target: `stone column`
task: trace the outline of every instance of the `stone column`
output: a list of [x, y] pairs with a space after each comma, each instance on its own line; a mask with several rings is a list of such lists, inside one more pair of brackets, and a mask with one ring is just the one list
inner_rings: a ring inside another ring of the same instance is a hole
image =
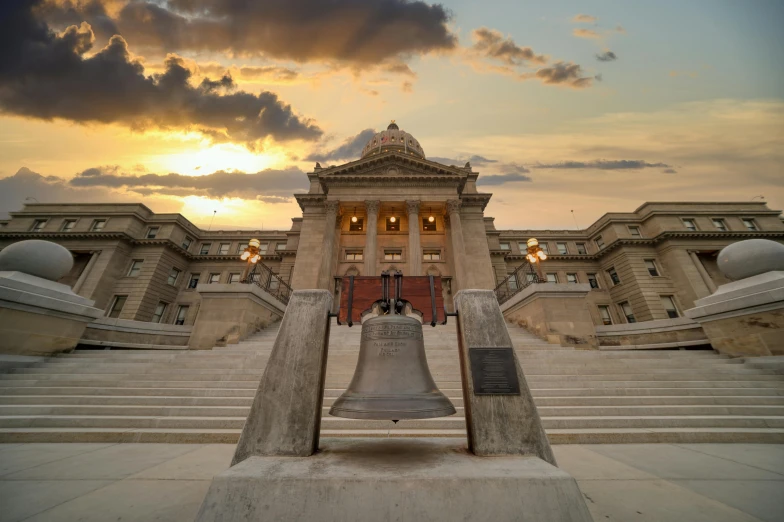
[[689, 251], [689, 254], [697, 270], [706, 286], [711, 294], [716, 292], [717, 287], [713, 281], [702, 263], [699, 259], [697, 252], [693, 251]]
[[406, 201], [408, 216], [409, 240], [409, 268], [411, 276], [422, 276], [422, 254], [420, 240], [420, 232], [419, 217], [420, 201]]
[[380, 205], [380, 201], [376, 200], [365, 201], [365, 206], [367, 215], [366, 232], [366, 240], [364, 252], [364, 268], [362, 276], [372, 276], [376, 275], [377, 230], [377, 224]]
[[464, 289], [467, 281], [465, 270], [465, 250], [461, 220], [460, 214], [461, 202], [458, 200], [447, 200], [447, 213], [449, 220], [451, 233], [453, 265], [455, 272], [456, 285], [453, 284], [453, 292], [455, 286], [459, 289]]
[[336, 199], [325, 202], [325, 207], [326, 213], [325, 218], [323, 240], [321, 250], [321, 265], [318, 280], [318, 288], [331, 290], [332, 286], [333, 266], [335, 235], [336, 221], [340, 204]]
[[80, 289], [81, 289], [95, 264], [101, 251], [91, 251], [91, 257], [74, 285], [72, 289], [73, 292], [78, 294]]

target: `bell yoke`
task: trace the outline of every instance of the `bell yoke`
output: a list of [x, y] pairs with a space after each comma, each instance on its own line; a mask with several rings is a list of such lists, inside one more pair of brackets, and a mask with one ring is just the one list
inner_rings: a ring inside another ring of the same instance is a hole
[[[436, 301], [436, 285], [432, 276], [407, 278], [406, 282], [412, 293], [409, 300], [403, 298], [403, 274], [395, 273], [395, 296], [389, 299], [390, 273], [383, 272], [382, 277], [348, 278], [344, 282], [343, 294], [347, 305], [347, 323], [352, 326], [352, 308], [381, 314], [362, 322], [361, 342], [358, 362], [349, 387], [334, 403], [329, 413], [334, 416], [357, 419], [390, 420], [435, 418], [452, 415], [456, 412], [452, 403], [437, 387], [429, 369], [424, 346], [422, 325], [428, 314], [431, 326], [435, 326], [438, 316]], [[407, 309], [413, 311], [417, 305], [426, 304], [426, 293], [430, 293], [430, 306], [422, 306], [422, 322], [410, 315], [404, 315]], [[381, 299], [374, 299], [371, 295], [378, 296], [380, 282]]]

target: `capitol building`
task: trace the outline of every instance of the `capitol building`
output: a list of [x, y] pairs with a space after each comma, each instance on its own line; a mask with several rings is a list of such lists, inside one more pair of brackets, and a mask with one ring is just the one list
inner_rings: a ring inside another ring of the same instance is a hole
[[[493, 195], [477, 189], [479, 175], [470, 165], [448, 165], [428, 160], [420, 141], [393, 123], [367, 141], [360, 158], [345, 164], [323, 167], [318, 163], [308, 175], [309, 191], [294, 195], [303, 214], [293, 217], [289, 231], [200, 230], [180, 214], [155, 214], [143, 204], [72, 203], [68, 204], [29, 203], [0, 224], [0, 248], [25, 239], [42, 239], [59, 243], [72, 253], [76, 263], [61, 281], [105, 311], [107, 319], [189, 327], [199, 322], [200, 286], [241, 283], [247, 263], [239, 258], [252, 238], [260, 241], [261, 262], [252, 280], [263, 283], [273, 297], [285, 303], [290, 289], [330, 289], [338, 301], [343, 277], [378, 275], [383, 271], [397, 271], [406, 276], [433, 275], [440, 280], [446, 308], [452, 310], [454, 294], [461, 289], [496, 289], [500, 303], [537, 277], [526, 259], [527, 239], [536, 237], [547, 256], [538, 275], [549, 283], [587, 289], [584, 307], [600, 337], [594, 344], [631, 342], [613, 333], [619, 326], [660, 321], [661, 336], [641, 343], [666, 346], [698, 344], [705, 339], [685, 322], [684, 311], [728, 281], [717, 268], [716, 253], [731, 243], [754, 237], [784, 241], [784, 227], [780, 211], [769, 209], [764, 202], [649, 202], [628, 213], [608, 212], [584, 230], [529, 230], [523, 220], [512, 230], [496, 230], [493, 217], [484, 212]], [[83, 342], [113, 345], [98, 335]]]

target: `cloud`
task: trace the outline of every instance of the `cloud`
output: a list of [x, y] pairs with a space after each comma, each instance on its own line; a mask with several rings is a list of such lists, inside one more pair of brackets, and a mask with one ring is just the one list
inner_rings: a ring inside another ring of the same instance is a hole
[[190, 84], [192, 73], [181, 58], [171, 55], [165, 60], [165, 73], [145, 77], [142, 63], [132, 57], [122, 36], [113, 35], [104, 49], [90, 55], [95, 39], [90, 25], [70, 26], [61, 34], [55, 34], [33, 15], [35, 0], [4, 3], [0, 17], [0, 112], [42, 120], [63, 119], [78, 123], [117, 123], [136, 130], [154, 129], [198, 131], [216, 141], [235, 141], [251, 146], [260, 139], [271, 138], [281, 141], [318, 139], [323, 133], [313, 122], [298, 115], [274, 93], [265, 91], [257, 95], [241, 91], [233, 92], [234, 84], [229, 76], [216, 82], [206, 81], [196, 88]]
[[595, 160], [590, 162], [580, 161], [566, 161], [558, 163], [542, 164], [533, 165], [534, 168], [543, 169], [587, 169], [610, 170], [628, 170], [648, 168], [668, 168], [671, 166], [664, 163], [651, 163], [641, 160]]
[[601, 38], [601, 35], [597, 32], [593, 30], [581, 28], [576, 28], [572, 30], [575, 37], [582, 38], [596, 39]]
[[617, 60], [617, 55], [613, 52], [609, 50], [606, 51], [600, 54], [595, 55], [597, 60], [604, 62], [614, 61]]
[[442, 5], [408, 0], [330, 0], [261, 0], [228, 2], [224, 0], [170, 0], [166, 1], [98, 0], [83, 2], [62, 0], [47, 3], [43, 12], [49, 20], [72, 23], [80, 19], [90, 22], [103, 38], [121, 34], [141, 47], [162, 51], [226, 52], [236, 55], [264, 56], [301, 62], [337, 61], [346, 63], [374, 65], [385, 60], [454, 49], [458, 40], [448, 27], [452, 15]]
[[440, 163], [447, 165], [461, 166], [468, 162], [469, 162], [474, 166], [482, 166], [497, 163], [498, 160], [491, 159], [478, 155], [473, 155], [462, 159], [455, 159], [440, 157], [428, 157], [427, 160]]
[[495, 186], [513, 182], [531, 182], [532, 180], [530, 177], [519, 173], [508, 173], [510, 174], [480, 176], [477, 180], [477, 186]]
[[597, 17], [591, 15], [585, 14], [577, 14], [572, 20], [573, 22], [578, 23], [594, 23], [597, 21]]
[[671, 168], [667, 168], [662, 171], [662, 173], [673, 174], [677, 173], [677, 171], [675, 169]]
[[529, 79], [534, 78], [539, 79], [543, 84], [567, 86], [578, 89], [592, 86], [593, 78], [581, 76], [584, 74], [580, 65], [569, 62], [561, 62], [559, 61], [548, 67], [542, 68], [533, 73], [525, 73], [519, 77], [522, 79]]
[[255, 173], [217, 171], [207, 175], [191, 176], [173, 173], [167, 174], [156, 174], [152, 173], [137, 175], [120, 173], [116, 167], [94, 167], [86, 170], [78, 174], [68, 182], [71, 187], [102, 187], [110, 189], [122, 189], [145, 196], [153, 195], [188, 196], [203, 196], [211, 198], [238, 198], [263, 201], [270, 203], [289, 201], [293, 192], [307, 189], [307, 177], [300, 169], [292, 168], [281, 170], [269, 169]]
[[412, 93], [413, 91], [413, 83], [409, 81], [404, 81], [401, 85], [401, 90], [405, 93]]
[[499, 31], [483, 27], [472, 31], [472, 38], [474, 42], [472, 50], [483, 57], [498, 60], [510, 66], [528, 65], [530, 63], [539, 64], [543, 64], [547, 62], [547, 57], [543, 55], [538, 55], [529, 47], [521, 47], [516, 44], [513, 39], [506, 37]]
[[341, 145], [334, 149], [327, 151], [321, 151], [313, 153], [305, 158], [308, 161], [321, 161], [344, 160], [346, 159], [355, 160], [360, 158], [363, 148], [376, 133], [374, 129], [369, 128], [362, 131], [355, 136], [347, 138]]

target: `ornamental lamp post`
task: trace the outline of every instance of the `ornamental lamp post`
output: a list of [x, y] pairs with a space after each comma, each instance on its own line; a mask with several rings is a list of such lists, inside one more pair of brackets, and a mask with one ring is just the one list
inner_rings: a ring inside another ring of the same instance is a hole
[[535, 266], [537, 277], [540, 281], [544, 281], [545, 279], [542, 274], [540, 262], [547, 259], [547, 255], [541, 248], [537, 239], [535, 238], [530, 238], [527, 242], [527, 258], [530, 263]]
[[261, 260], [261, 256], [259, 252], [260, 242], [258, 239], [251, 239], [240, 257], [243, 260], [247, 260], [247, 266], [244, 274], [242, 278], [242, 282], [248, 283], [252, 282], [251, 278], [257, 263]]

